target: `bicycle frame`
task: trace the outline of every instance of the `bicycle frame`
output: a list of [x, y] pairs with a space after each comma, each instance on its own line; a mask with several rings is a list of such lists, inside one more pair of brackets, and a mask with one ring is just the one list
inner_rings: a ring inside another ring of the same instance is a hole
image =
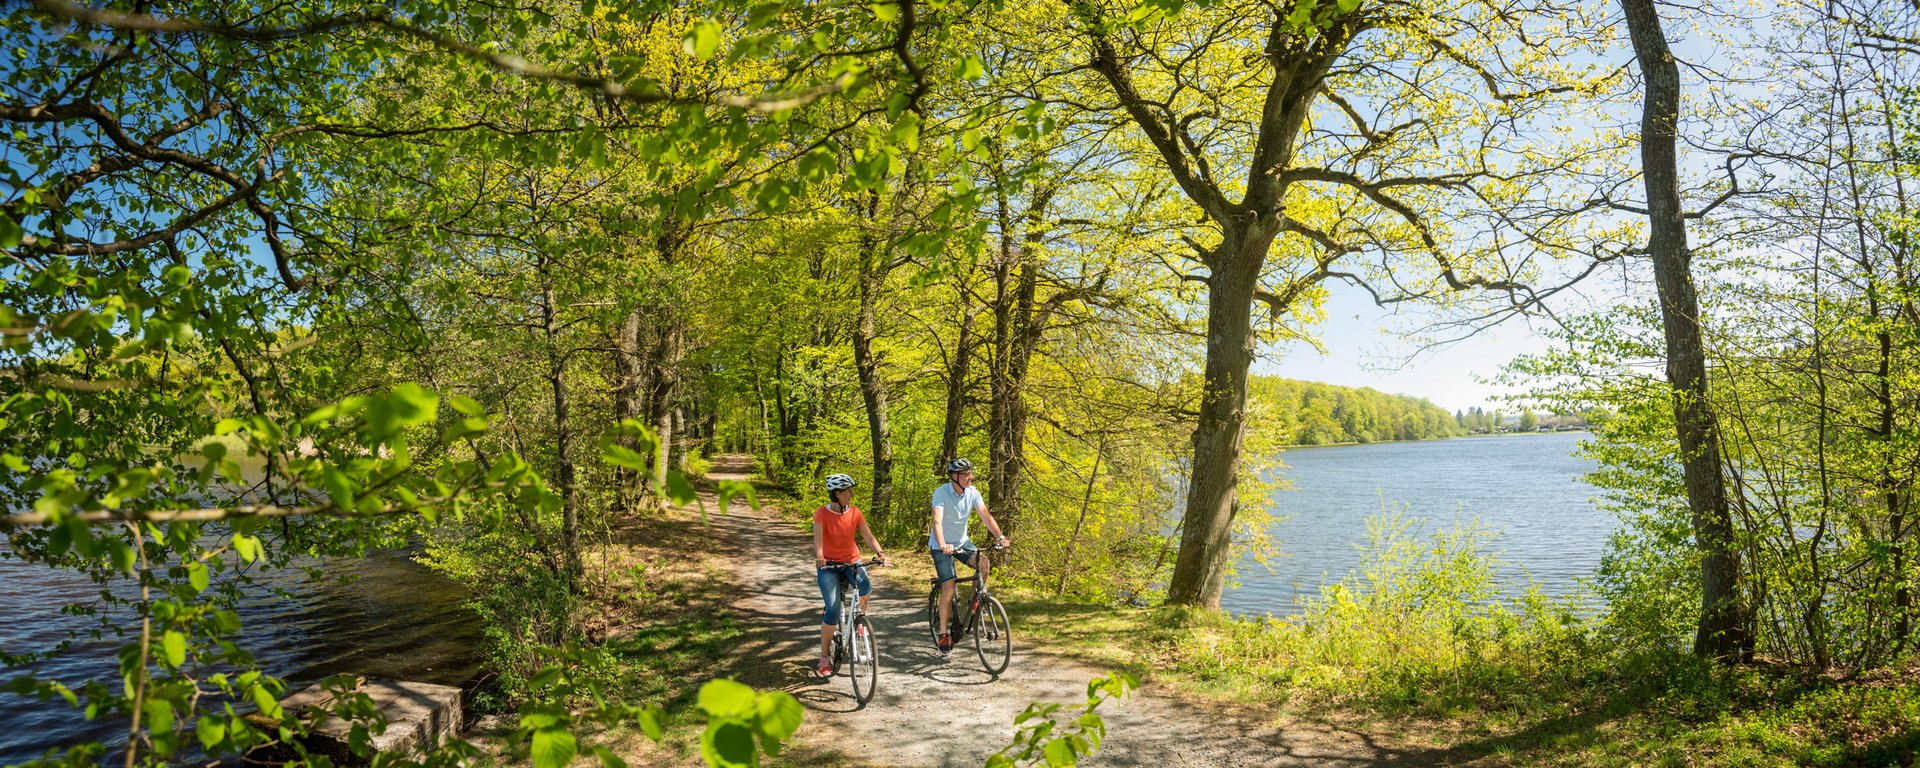
[[[984, 569], [972, 564], [961, 563], [972, 569], [970, 579], [972, 590], [966, 603], [964, 615], [960, 613], [960, 596], [956, 582], [953, 604], [949, 605], [951, 627], [953, 618], [959, 618], [957, 629], [953, 634], [953, 639], [957, 643], [959, 639], [974, 631], [978, 621], [981, 598], [991, 594], [987, 586], [986, 571], [991, 569], [991, 557], [987, 562], [988, 568]], [[990, 548], [976, 548], [976, 563], [979, 557], [988, 557], [989, 552], [997, 553], [1006, 551], [1006, 547], [995, 546]]]
[[829, 561], [828, 567], [836, 569], [840, 584], [840, 622], [834, 634], [835, 652], [844, 651], [850, 653], [853, 646], [853, 634], [857, 616], [860, 614], [857, 584], [854, 569], [864, 570], [878, 561], [864, 561], [849, 563]]

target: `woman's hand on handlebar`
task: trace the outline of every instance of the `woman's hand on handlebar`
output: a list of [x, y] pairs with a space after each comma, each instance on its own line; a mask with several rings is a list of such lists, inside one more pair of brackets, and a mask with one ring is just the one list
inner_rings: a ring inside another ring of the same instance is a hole
[[816, 569], [823, 569], [827, 567], [828, 561], [826, 558], [820, 556], [816, 556]]

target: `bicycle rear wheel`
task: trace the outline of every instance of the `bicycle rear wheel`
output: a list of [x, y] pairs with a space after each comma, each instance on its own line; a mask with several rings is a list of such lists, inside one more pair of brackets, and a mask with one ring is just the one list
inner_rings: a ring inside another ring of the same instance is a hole
[[1011, 652], [1011, 642], [1010, 623], [1004, 608], [996, 598], [989, 595], [982, 598], [977, 620], [973, 630], [975, 647], [987, 673], [996, 676], [1002, 673], [1009, 664]]
[[856, 702], [864, 706], [873, 696], [877, 685], [878, 659], [874, 644], [872, 627], [866, 615], [862, 614], [854, 619], [854, 629], [851, 635], [852, 649], [848, 656], [847, 665], [853, 688]]

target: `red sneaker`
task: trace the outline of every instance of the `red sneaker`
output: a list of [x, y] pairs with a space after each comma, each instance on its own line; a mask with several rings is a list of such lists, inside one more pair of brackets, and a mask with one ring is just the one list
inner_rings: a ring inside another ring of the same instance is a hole
[[830, 658], [822, 657], [819, 661], [816, 669], [817, 675], [823, 678], [831, 677], [833, 673]]
[[949, 634], [944, 633], [939, 636], [938, 644], [938, 648], [942, 654], [946, 654], [950, 652], [953, 644]]

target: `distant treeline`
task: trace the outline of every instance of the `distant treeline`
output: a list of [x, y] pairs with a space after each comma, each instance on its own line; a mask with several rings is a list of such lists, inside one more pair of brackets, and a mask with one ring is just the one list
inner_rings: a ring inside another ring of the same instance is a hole
[[1256, 409], [1269, 410], [1263, 416], [1285, 424], [1286, 443], [1296, 445], [1320, 445], [1415, 440], [1506, 432], [1527, 432], [1586, 428], [1589, 419], [1584, 415], [1541, 415], [1531, 410], [1487, 410], [1477, 407], [1450, 413], [1426, 399], [1380, 392], [1371, 388], [1352, 388], [1316, 382], [1255, 376], [1248, 395]]
[[1269, 377], [1254, 377], [1249, 396], [1258, 408], [1272, 409], [1267, 416], [1291, 425], [1289, 443], [1297, 445], [1316, 445], [1414, 440], [1459, 436], [1469, 431], [1450, 413], [1425, 399], [1384, 393], [1370, 388], [1356, 389], [1328, 384]]

